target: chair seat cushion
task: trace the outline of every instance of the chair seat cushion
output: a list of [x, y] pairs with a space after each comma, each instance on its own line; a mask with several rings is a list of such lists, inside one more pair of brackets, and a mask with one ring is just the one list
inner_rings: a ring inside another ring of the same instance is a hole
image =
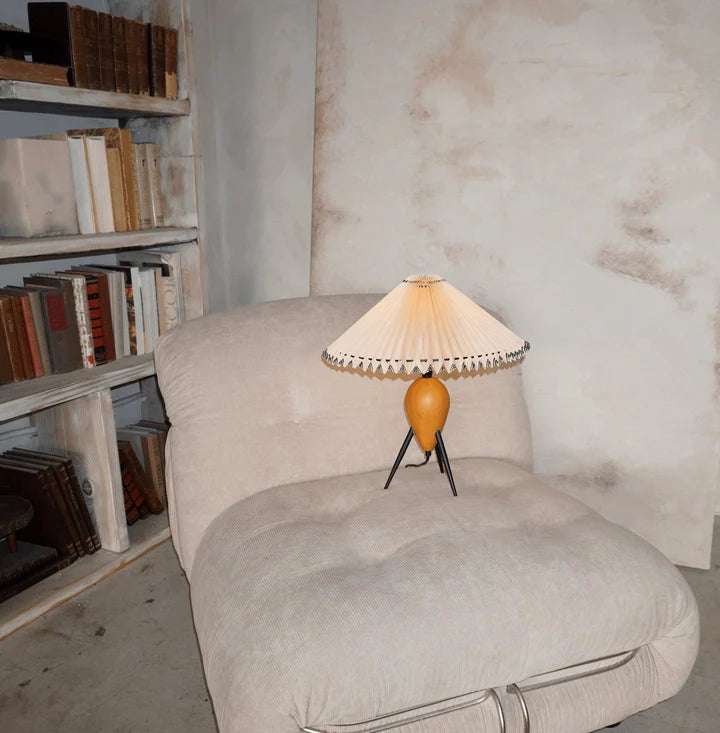
[[[646, 648], [640, 682], [619, 685], [617, 695], [632, 695], [634, 711], [675, 694], [689, 674], [697, 651], [697, 609], [693, 595], [677, 569], [642, 539], [513, 465], [492, 459], [462, 459], [452, 463], [459, 496], [454, 498], [436, 464], [399, 471], [389, 491], [382, 491], [386, 473], [350, 475], [270, 489], [236, 503], [215, 520], [204, 534], [191, 574], [192, 603], [209, 686], [221, 731], [296, 732], [305, 726], [327, 731], [400, 709], [491, 687], [500, 688], [561, 668], [640, 647]], [[434, 727], [414, 727], [407, 730], [482, 731], [486, 729], [454, 713], [435, 720]], [[555, 722], [553, 731], [578, 730]]]

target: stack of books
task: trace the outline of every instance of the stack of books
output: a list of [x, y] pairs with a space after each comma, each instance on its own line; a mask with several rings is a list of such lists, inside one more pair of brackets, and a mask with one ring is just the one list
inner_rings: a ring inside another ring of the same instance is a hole
[[117, 430], [118, 448], [127, 523], [131, 525], [149, 515], [162, 513], [167, 505], [165, 475], [165, 448], [169, 426], [164, 423], [143, 420], [136, 424]]
[[153, 143], [133, 143], [129, 130], [116, 127], [79, 130], [33, 138], [0, 139], [0, 185], [4, 192], [4, 205], [0, 215], [0, 237], [27, 237], [131, 231], [164, 226], [165, 222], [159, 167], [160, 161], [157, 145]]
[[62, 2], [29, 2], [28, 6], [29, 32], [25, 41], [14, 40], [15, 47], [31, 52], [32, 62], [16, 58], [0, 59], [0, 77], [76, 86], [83, 88], [174, 98], [178, 95], [178, 31], [155, 24], [149, 24]]
[[69, 270], [52, 273], [40, 273], [23, 278], [23, 285], [0, 288], [0, 385], [53, 374], [94, 367], [123, 357], [151, 352], [158, 337], [185, 319], [180, 252], [155, 250], [123, 253], [117, 256], [118, 265], [78, 265]]
[[0, 495], [18, 496], [30, 502], [33, 512], [31, 521], [17, 533], [17, 551], [11, 553], [7, 542], [0, 542], [0, 601], [12, 596], [36, 582], [65, 567], [84, 555], [96, 552], [101, 546], [96, 527], [91, 497], [82, 490], [73, 461], [65, 456], [14, 448], [0, 455]]

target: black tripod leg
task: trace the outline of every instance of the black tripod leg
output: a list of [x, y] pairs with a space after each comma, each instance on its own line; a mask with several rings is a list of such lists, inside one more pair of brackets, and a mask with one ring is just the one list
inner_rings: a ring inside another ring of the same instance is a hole
[[442, 438], [441, 432], [438, 430], [435, 434], [437, 442], [437, 447], [439, 450], [442, 461], [445, 467], [447, 476], [449, 481], [453, 496], [457, 496], [457, 493], [451, 469], [449, 460]]
[[443, 473], [445, 472], [444, 469], [443, 461], [440, 453], [439, 446], [440, 445], [436, 444], [435, 451], [440, 471]]
[[400, 465], [414, 435], [412, 427], [409, 430], [400, 450], [384, 487], [387, 490], [396, 472]]

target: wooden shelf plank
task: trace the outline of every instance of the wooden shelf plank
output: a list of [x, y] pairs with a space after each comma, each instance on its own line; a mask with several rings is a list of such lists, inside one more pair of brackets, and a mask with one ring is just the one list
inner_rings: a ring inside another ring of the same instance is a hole
[[138, 380], [153, 375], [155, 368], [152, 353], [143, 355], [126, 357], [102, 366], [28, 380], [0, 387], [0, 422], [8, 420], [108, 388]]
[[187, 99], [173, 99], [60, 86], [12, 80], [0, 80], [0, 109], [16, 111], [119, 119], [127, 118], [189, 115], [190, 104]]
[[27, 259], [35, 257], [53, 257], [70, 254], [130, 249], [188, 242], [197, 239], [197, 228], [166, 227], [138, 231], [85, 235], [75, 235], [29, 238], [0, 238], [0, 261], [7, 260]]
[[152, 515], [128, 528], [131, 544], [129, 549], [121, 553], [113, 553], [105, 549], [81, 558], [67, 568], [47, 578], [24, 591], [0, 604], [0, 639], [68, 600], [158, 546], [170, 536], [166, 511], [159, 515]]

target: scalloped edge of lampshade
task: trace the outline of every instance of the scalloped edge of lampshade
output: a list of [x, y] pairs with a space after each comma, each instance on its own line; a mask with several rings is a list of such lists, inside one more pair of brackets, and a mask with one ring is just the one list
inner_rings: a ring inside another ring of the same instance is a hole
[[423, 374], [431, 371], [436, 374], [490, 369], [517, 362], [525, 356], [531, 346], [441, 277], [434, 275], [412, 275], [405, 279], [323, 351], [322, 357], [330, 366], [384, 374]]

